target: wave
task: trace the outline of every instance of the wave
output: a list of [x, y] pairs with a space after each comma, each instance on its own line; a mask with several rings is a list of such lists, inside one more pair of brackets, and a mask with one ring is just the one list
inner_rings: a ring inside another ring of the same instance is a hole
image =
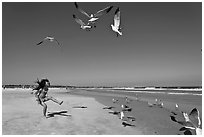
[[155, 90], [151, 91], [139, 90], [135, 91], [137, 90], [122, 90], [124, 91], [120, 90], [122, 91], [116, 90], [112, 90], [110, 91], [114, 91], [118, 92], [116, 91], [123, 92], [129, 92], [140, 93], [155, 94], [163, 94], [178, 95], [191, 95], [202, 96], [202, 93], [198, 94], [199, 93], [185, 92], [166, 92], [162, 91], [164, 92], [157, 91], [153, 91]]

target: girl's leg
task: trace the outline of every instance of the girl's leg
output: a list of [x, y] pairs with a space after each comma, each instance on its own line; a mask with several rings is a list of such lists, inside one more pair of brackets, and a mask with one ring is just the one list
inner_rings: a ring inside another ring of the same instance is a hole
[[64, 102], [63, 101], [59, 101], [51, 96], [48, 96], [47, 99], [50, 100], [51, 100], [56, 103], [60, 105]]
[[36, 101], [39, 102], [37, 103], [41, 105], [41, 101], [39, 97], [40, 96], [35, 97], [37, 98]]
[[44, 102], [41, 102], [41, 104], [43, 107], [43, 114], [46, 118], [47, 106]]

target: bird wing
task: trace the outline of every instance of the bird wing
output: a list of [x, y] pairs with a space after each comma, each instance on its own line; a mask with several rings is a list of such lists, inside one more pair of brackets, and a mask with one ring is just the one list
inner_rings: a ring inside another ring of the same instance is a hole
[[115, 12], [114, 19], [114, 26], [119, 28], [120, 24], [120, 11], [118, 7]]
[[56, 41], [59, 46], [60, 44], [56, 38], [55, 41]]
[[38, 45], [42, 44], [44, 40], [38, 43], [36, 44]]
[[75, 4], [74, 2], [75, 6], [79, 11], [80, 12], [85, 15], [89, 18], [91, 18], [90, 15], [83, 10], [79, 8], [78, 4], [75, 2]]
[[96, 17], [98, 17], [104, 14], [107, 14], [113, 7], [114, 6], [109, 6], [105, 8], [101, 10], [100, 10], [96, 13], [93, 15]]
[[86, 25], [85, 24], [82, 20], [77, 17], [75, 16], [77, 15], [73, 15], [73, 17], [77, 23], [81, 25], [82, 26]]
[[50, 36], [48, 36], [43, 39], [45, 40], [49, 40], [47, 39], [51, 40], [49, 39], [54, 39], [54, 37]]
[[199, 111], [195, 108], [190, 112], [189, 117], [193, 124], [197, 127], [201, 124], [199, 116]]
[[189, 121], [180, 121], [176, 120], [175, 116], [170, 116], [171, 120], [178, 123], [183, 126], [187, 128], [194, 128], [194, 125]]
[[176, 118], [174, 116], [170, 116], [171, 120], [175, 122], [177, 122]]

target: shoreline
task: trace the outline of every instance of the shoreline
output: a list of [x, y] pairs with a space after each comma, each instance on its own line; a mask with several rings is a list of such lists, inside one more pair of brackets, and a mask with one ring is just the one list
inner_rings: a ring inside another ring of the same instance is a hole
[[[89, 95], [95, 97], [97, 101], [98, 101], [103, 104], [108, 106], [112, 105], [114, 106], [116, 105], [111, 102], [113, 97], [117, 99], [122, 100], [119, 104], [124, 103], [124, 98], [126, 96], [131, 99], [132, 99], [134, 103], [131, 102], [131, 107], [136, 111], [134, 111], [129, 115], [133, 115], [137, 118], [135, 119], [139, 118], [139, 120], [138, 120], [140, 124], [144, 124], [145, 123], [147, 128], [148, 127], [154, 130], [154, 134], [165, 135], [174, 135], [181, 134], [183, 133], [178, 130], [182, 127], [170, 120], [171, 111], [175, 111], [175, 103], [179, 102], [179, 107], [180, 111], [183, 111], [189, 113], [192, 109], [196, 107], [200, 112], [200, 116], [202, 120], [202, 97], [198, 96], [196, 96], [200, 99], [199, 101], [195, 101], [193, 96], [184, 95], [185, 97], [181, 96], [171, 95], [166, 96], [162, 94], [154, 94], [154, 96], [150, 96], [153, 94], [139, 94], [131, 93], [119, 92], [121, 93], [115, 92], [103, 91], [103, 92], [96, 90], [86, 90], [75, 91], [73, 90], [71, 94], [84, 95], [87, 91], [86, 95]], [[154, 102], [155, 98], [161, 99], [164, 103], [164, 107], [162, 108], [149, 108], [147, 102], [155, 103]], [[187, 103], [186, 103], [192, 96], [194, 101], [192, 105], [191, 102]], [[107, 99], [105, 101], [98, 96], [97, 95], [103, 96]], [[141, 101], [135, 101], [136, 96], [139, 96], [140, 100]], [[116, 110], [120, 110], [120, 104], [118, 108], [118, 105]], [[181, 119], [183, 118], [180, 114], [179, 118]], [[153, 123], [151, 124], [147, 124], [148, 122]], [[154, 109], [152, 110], [148, 111], [150, 110], [148, 109]], [[171, 96], [170, 98], [169, 100], [169, 96]]]

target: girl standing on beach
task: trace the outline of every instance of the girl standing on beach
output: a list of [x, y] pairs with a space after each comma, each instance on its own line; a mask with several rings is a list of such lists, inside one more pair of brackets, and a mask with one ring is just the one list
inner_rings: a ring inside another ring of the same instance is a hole
[[50, 85], [50, 83], [48, 79], [42, 79], [41, 81], [37, 80], [38, 86], [32, 90], [36, 90], [38, 91], [34, 92], [36, 98], [37, 98], [36, 100], [38, 103], [39, 104], [43, 107], [43, 114], [47, 119], [46, 111], [47, 113], [47, 106], [45, 102], [50, 100], [60, 105], [64, 102], [62, 100], [61, 102], [51, 96], [49, 96], [47, 95], [48, 89], [48, 88]]

